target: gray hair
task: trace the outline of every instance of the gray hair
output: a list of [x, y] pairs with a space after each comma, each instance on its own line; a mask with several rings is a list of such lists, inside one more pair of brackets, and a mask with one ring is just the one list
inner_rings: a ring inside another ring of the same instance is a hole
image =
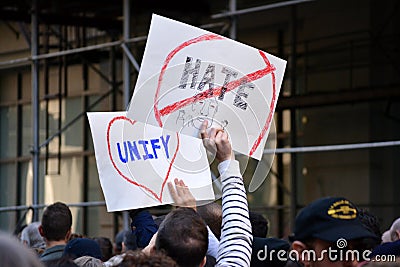
[[395, 241], [399, 240], [400, 226], [400, 218], [396, 219], [392, 224], [392, 225], [390, 229], [390, 235], [391, 241]]
[[45, 242], [43, 238], [40, 234], [38, 229], [40, 225], [40, 222], [32, 222], [22, 230], [20, 240], [28, 246], [28, 247], [35, 248], [45, 249]]

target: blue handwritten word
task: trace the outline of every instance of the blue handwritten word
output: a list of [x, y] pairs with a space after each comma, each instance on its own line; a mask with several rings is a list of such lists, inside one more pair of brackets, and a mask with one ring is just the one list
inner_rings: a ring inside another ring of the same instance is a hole
[[147, 140], [127, 141], [123, 141], [123, 149], [121, 149], [122, 144], [117, 141], [117, 147], [119, 158], [121, 162], [126, 163], [129, 161], [153, 159], [158, 159], [157, 149], [161, 151], [160, 140], [165, 153], [166, 157], [169, 158], [168, 144], [170, 137], [170, 135], [166, 135], [165, 138], [162, 135], [160, 138]]

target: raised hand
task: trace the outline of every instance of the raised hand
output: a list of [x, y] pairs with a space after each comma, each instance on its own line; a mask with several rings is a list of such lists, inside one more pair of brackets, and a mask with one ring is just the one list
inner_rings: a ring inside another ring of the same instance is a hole
[[196, 209], [196, 201], [189, 189], [183, 181], [176, 178], [174, 180], [175, 188], [174, 185], [170, 182], [168, 182], [168, 188], [172, 197], [174, 201], [177, 206], [193, 208], [195, 211]]
[[207, 128], [208, 122], [206, 119], [202, 124], [200, 131], [201, 138], [203, 139], [203, 143], [207, 150], [216, 155], [217, 160], [220, 162], [227, 160], [234, 160], [234, 155], [231, 144], [229, 140], [227, 132], [220, 128], [213, 128], [207, 133]]

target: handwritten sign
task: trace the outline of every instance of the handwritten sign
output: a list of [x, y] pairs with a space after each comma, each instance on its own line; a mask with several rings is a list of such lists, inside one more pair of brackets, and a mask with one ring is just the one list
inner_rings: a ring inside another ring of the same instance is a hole
[[204, 30], [157, 15], [153, 15], [149, 33], [140, 71], [127, 116], [129, 118], [191, 136], [197, 136], [201, 123], [205, 120], [209, 120], [209, 127], [219, 126], [228, 131], [234, 150], [257, 159], [261, 158], [274, 113], [286, 65], [286, 61], [252, 47]]
[[157, 127], [132, 120], [126, 117], [126, 112], [93, 112], [87, 114], [91, 128], [95, 151], [98, 172], [108, 211], [116, 211], [168, 204], [173, 202], [167, 188], [166, 183], [176, 178], [183, 179], [197, 200], [205, 200], [214, 199], [210, 170], [205, 150], [201, 140], [180, 134]]

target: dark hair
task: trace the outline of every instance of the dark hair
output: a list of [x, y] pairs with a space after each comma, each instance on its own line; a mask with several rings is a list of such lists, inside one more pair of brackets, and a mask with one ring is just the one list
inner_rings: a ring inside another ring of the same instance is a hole
[[125, 250], [136, 250], [138, 248], [136, 235], [131, 231], [129, 230], [124, 233], [123, 241], [125, 248]]
[[249, 212], [249, 217], [252, 228], [252, 233], [254, 237], [259, 237], [264, 238], [267, 236], [268, 232], [268, 222], [266, 218], [260, 213], [252, 211]]
[[382, 233], [380, 229], [380, 223], [378, 217], [376, 216], [368, 210], [367, 209], [359, 208], [358, 211], [358, 216], [362, 223], [369, 231], [373, 233], [379, 238], [382, 236]]
[[124, 237], [126, 231], [132, 231], [130, 230], [121, 230], [115, 235], [115, 239], [114, 244], [115, 242], [114, 253], [116, 254], [120, 254], [122, 250], [122, 244]]
[[358, 208], [358, 216], [365, 228], [366, 228], [376, 236], [376, 239], [371, 238], [367, 238], [363, 239], [360, 246], [361, 246], [366, 250], [371, 250], [378, 246], [381, 242], [381, 239], [382, 233], [380, 229], [380, 223], [378, 217], [373, 214], [369, 210], [360, 208], [359, 210]]
[[177, 263], [173, 259], [166, 255], [162, 252], [158, 251], [154, 251], [149, 255], [144, 253], [140, 251], [126, 251], [124, 258], [119, 267], [178, 267]]
[[220, 239], [221, 232], [222, 218], [222, 206], [216, 202], [212, 202], [207, 204], [200, 206], [197, 207], [197, 211], [198, 213], [203, 219], [217, 238]]
[[66, 236], [72, 225], [72, 215], [70, 210], [66, 204], [60, 202], [56, 202], [46, 208], [42, 216], [41, 224], [44, 236], [47, 240], [52, 241], [57, 241], [65, 239]]
[[157, 236], [155, 245], [156, 250], [163, 251], [169, 256], [176, 261], [179, 266], [186, 267], [198, 266], [202, 261], [206, 254], [208, 246], [208, 232], [205, 223], [197, 212], [190, 208], [178, 208], [169, 213], [161, 224]]
[[106, 237], [96, 237], [92, 239], [97, 242], [99, 245], [103, 256], [101, 260], [104, 262], [111, 258], [113, 255], [113, 245], [110, 239]]

